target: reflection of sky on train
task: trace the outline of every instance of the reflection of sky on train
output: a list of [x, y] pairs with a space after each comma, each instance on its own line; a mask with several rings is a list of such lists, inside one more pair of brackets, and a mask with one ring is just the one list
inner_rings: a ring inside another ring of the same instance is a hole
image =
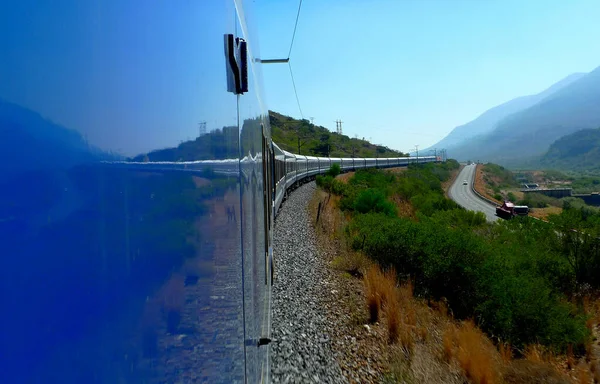
[[[268, 291], [265, 255], [261, 111], [254, 78], [249, 79], [251, 92], [239, 98], [227, 92], [223, 35], [243, 30], [236, 21], [234, 1], [162, 3], [144, 7], [139, 1], [22, 1], [0, 3], [0, 174], [0, 305], [6, 314], [0, 335], [0, 366], [5, 382], [91, 383], [98, 382], [152, 383], [186, 381], [195, 377], [207, 383], [253, 381], [265, 373], [265, 348], [244, 348], [244, 337], [251, 343], [266, 334]], [[209, 134], [197, 138], [201, 121]], [[128, 157], [114, 156], [113, 150]]]
[[224, 25], [232, 32], [235, 28], [234, 19], [230, 18], [234, 5], [229, 2], [198, 2], [182, 5], [160, 2], [147, 7], [136, 2], [110, 1], [83, 2], [72, 0], [59, 2], [26, 0], [0, 2], [0, 98], [33, 110], [57, 123], [79, 131], [94, 145], [130, 156], [153, 149], [165, 148], [196, 137], [199, 131], [198, 122], [206, 121], [207, 131], [236, 124], [236, 116], [230, 112], [236, 96], [225, 92], [225, 63], [223, 49]]

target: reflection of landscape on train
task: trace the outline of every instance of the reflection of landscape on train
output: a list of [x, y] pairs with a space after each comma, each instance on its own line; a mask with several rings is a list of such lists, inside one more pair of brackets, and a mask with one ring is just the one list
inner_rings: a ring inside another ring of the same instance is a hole
[[[237, 173], [221, 173], [209, 164], [176, 164], [184, 161], [232, 159], [236, 171], [240, 149], [254, 158], [260, 151], [261, 127], [258, 120], [247, 120], [240, 136], [237, 127], [225, 127], [173, 148], [158, 150], [126, 160], [90, 147], [78, 133], [44, 120], [37, 113], [0, 101], [0, 170], [6, 175], [0, 182], [0, 252], [3, 256], [0, 267], [1, 305], [4, 313], [0, 336], [3, 376], [10, 382], [32, 381], [70, 383], [169, 382], [196, 378], [217, 382], [243, 381], [244, 371], [241, 234], [241, 211], [249, 210], [248, 234], [255, 237], [262, 218], [261, 197], [247, 195], [263, 191], [251, 184], [261, 184], [260, 161], [252, 162], [241, 183]], [[254, 246], [247, 262], [258, 264], [262, 239], [249, 238], [244, 242]], [[249, 271], [254, 282], [263, 282], [264, 266], [254, 265]], [[248, 289], [256, 294], [254, 310], [264, 303], [260, 291]], [[257, 328], [263, 325], [257, 310], [255, 319]], [[247, 199], [255, 204], [240, 209]]]

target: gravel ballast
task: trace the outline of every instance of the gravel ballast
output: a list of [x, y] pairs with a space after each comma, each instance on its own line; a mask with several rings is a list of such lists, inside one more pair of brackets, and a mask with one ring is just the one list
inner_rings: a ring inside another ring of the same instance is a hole
[[325, 262], [319, 255], [314, 230], [308, 214], [308, 206], [315, 188], [315, 183], [311, 182], [296, 189], [282, 206], [277, 217], [274, 232], [275, 279], [272, 294], [272, 336], [274, 340], [271, 346], [271, 379], [273, 383], [296, 383], [301, 382], [346, 383], [331, 347], [331, 337], [328, 331], [332, 325], [327, 317], [327, 308], [328, 282]]

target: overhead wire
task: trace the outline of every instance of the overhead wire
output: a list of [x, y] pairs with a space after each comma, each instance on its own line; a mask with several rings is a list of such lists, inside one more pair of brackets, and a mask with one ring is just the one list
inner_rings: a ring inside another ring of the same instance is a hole
[[289, 61], [288, 64], [292, 81], [292, 83], [296, 99], [297, 103], [302, 119], [304, 119], [303, 113], [301, 107], [297, 92], [292, 69], [291, 64]]
[[299, 19], [302, 4], [302, 0], [300, 0], [296, 18], [292, 37], [288, 54], [288, 59], [287, 61], [289, 69], [293, 87], [295, 96], [301, 117], [304, 119], [304, 117], [299, 99], [295, 82], [291, 65], [290, 58], [293, 47]]

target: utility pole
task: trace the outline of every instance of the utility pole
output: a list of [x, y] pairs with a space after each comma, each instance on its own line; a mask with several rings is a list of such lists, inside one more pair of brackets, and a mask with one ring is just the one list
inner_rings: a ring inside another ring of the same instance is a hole
[[199, 137], [204, 135], [205, 133], [206, 135], [206, 121], [204, 121], [199, 123]]
[[336, 121], [336, 133], [340, 134], [341, 136], [342, 132], [342, 123], [344, 123], [340, 120], [336, 120], [335, 123]]
[[300, 131], [300, 125], [298, 125], [296, 130], [297, 136], [297, 142], [298, 150], [298, 154], [301, 154], [300, 150], [301, 146], [305, 144], [305, 142], [301, 142], [301, 139], [306, 139], [307, 137], [308, 136], [302, 137], [301, 138]]
[[299, 156], [301, 154], [300, 151], [301, 146], [300, 141], [300, 128], [298, 125], [297, 132], [297, 138], [298, 152]]
[[311, 125], [314, 125], [314, 117], [310, 117]]
[[420, 145], [415, 145], [416, 153], [416, 159], [418, 165], [418, 146]]

